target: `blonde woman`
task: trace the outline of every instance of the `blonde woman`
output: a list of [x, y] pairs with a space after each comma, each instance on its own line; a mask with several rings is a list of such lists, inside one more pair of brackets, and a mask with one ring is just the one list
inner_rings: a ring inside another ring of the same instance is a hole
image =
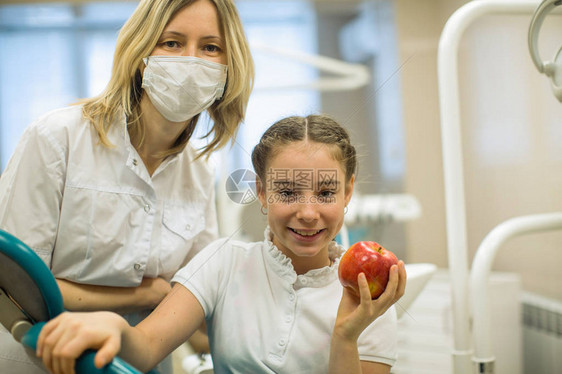
[[[0, 228], [11, 233], [33, 248], [51, 269], [58, 282], [66, 309], [78, 311], [108, 310], [120, 313], [133, 325], [144, 318], [171, 290], [169, 281], [177, 270], [217, 236], [213, 170], [207, 163], [208, 155], [231, 141], [243, 119], [253, 82], [254, 68], [240, 20], [232, 0], [142, 0], [119, 34], [111, 79], [103, 93], [72, 106], [50, 112], [32, 124], [25, 132], [0, 180]], [[46, 372], [5, 330], [0, 332], [0, 372], [4, 374]], [[207, 132], [208, 144], [197, 150], [189, 141], [205, 109], [213, 121]]]

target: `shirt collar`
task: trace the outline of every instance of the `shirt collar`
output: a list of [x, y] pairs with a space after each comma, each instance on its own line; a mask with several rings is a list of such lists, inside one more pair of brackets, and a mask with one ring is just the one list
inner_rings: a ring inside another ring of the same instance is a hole
[[[112, 133], [111, 128], [108, 134], [110, 142], [114, 143], [118, 146], [122, 146], [128, 153], [126, 163], [128, 167], [132, 168], [142, 161], [138, 153], [132, 144], [127, 126], [126, 116], [124, 112], [122, 111], [117, 121], [113, 124], [112, 128], [115, 128], [116, 133]], [[153, 177], [160, 173], [171, 164], [176, 163], [179, 156], [181, 153], [172, 155], [166, 158], [157, 169], [153, 175]]]
[[311, 270], [306, 273], [301, 275], [297, 275], [291, 263], [291, 259], [286, 256], [273, 244], [273, 234], [268, 225], [264, 232], [265, 239], [264, 240], [268, 260], [278, 271], [280, 276], [293, 284], [294, 289], [298, 289], [308, 287], [322, 287], [337, 279], [338, 275], [337, 270], [341, 256], [345, 251], [343, 247], [334, 241], [330, 242], [329, 247], [329, 257], [332, 261], [331, 265], [316, 269]]

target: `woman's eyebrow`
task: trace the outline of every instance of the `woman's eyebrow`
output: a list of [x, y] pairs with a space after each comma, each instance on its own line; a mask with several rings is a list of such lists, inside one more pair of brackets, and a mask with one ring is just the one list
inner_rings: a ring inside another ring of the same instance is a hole
[[185, 34], [182, 33], [177, 31], [164, 31], [161, 36], [161, 38], [166, 37], [174, 36], [185, 37]]
[[200, 38], [203, 40], [215, 40], [221, 43], [223, 43], [223, 39], [220, 36], [216, 35], [207, 35]]
[[[162, 33], [160, 39], [167, 37], [181, 37], [185, 38], [187, 36], [183, 33], [178, 31], [171, 30], [167, 30]], [[213, 40], [223, 44], [223, 40], [221, 36], [212, 34], [210, 35], [206, 35], [200, 38], [203, 40]]]

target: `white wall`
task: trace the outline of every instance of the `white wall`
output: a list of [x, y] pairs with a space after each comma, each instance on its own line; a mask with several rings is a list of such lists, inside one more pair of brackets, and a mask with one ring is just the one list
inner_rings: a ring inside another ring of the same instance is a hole
[[[527, 30], [532, 14], [528, 16], [487, 16], [471, 26], [465, 34], [459, 51], [463, 145], [469, 254], [470, 260], [484, 236], [499, 223], [514, 216], [562, 210], [562, 106], [551, 93], [548, 79], [536, 71], [527, 50]], [[431, 261], [447, 267], [441, 147], [436, 71], [437, 46], [442, 28], [447, 18], [465, 2], [423, 0], [415, 2], [398, 0], [397, 9], [402, 59], [413, 55], [412, 62], [404, 68], [403, 76], [407, 161], [405, 189], [418, 197], [424, 210], [424, 218], [410, 224], [407, 231], [410, 261]], [[500, 252], [494, 266], [495, 270], [521, 272], [524, 289], [561, 299], [562, 233], [540, 235], [510, 241]], [[551, 59], [562, 44], [562, 16], [553, 15], [545, 21], [540, 40], [540, 50], [544, 59]]]

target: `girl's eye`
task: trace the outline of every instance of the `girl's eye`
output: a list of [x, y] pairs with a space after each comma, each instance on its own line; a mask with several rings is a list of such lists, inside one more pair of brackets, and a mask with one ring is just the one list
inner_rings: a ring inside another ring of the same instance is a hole
[[288, 203], [292, 201], [296, 198], [296, 193], [294, 190], [288, 189], [277, 190], [278, 202], [284, 202]]
[[318, 195], [318, 202], [327, 203], [328, 201], [334, 197], [335, 191], [329, 190], [323, 190], [325, 191], [321, 191]]
[[294, 193], [294, 191], [290, 190], [280, 190], [279, 193], [280, 196], [283, 197], [289, 197], [293, 195]]

